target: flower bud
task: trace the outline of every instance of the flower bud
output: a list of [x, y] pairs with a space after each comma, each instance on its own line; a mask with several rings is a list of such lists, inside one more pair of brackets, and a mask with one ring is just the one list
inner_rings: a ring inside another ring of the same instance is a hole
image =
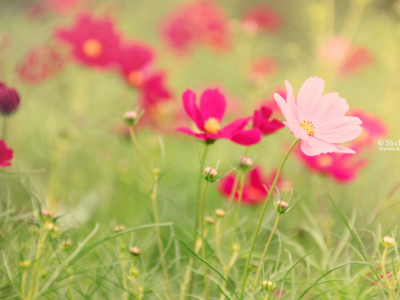
[[49, 215], [48, 211], [47, 210], [43, 210], [42, 209], [41, 214], [43, 217], [48, 217]]
[[137, 247], [130, 247], [129, 249], [129, 253], [134, 256], [139, 256], [140, 254], [140, 249]]
[[161, 169], [157, 167], [153, 168], [153, 174], [157, 176], [160, 175], [161, 171]]
[[226, 213], [225, 212], [223, 209], [216, 209], [215, 212], [216, 215], [221, 218], [224, 217]]
[[387, 236], [382, 239], [382, 244], [383, 246], [388, 248], [393, 246], [395, 244], [395, 240], [391, 237]]
[[54, 229], [54, 223], [49, 222], [45, 222], [44, 227], [45, 230], [50, 231]]
[[20, 104], [20, 100], [19, 96], [17, 92], [14, 88], [7, 88], [4, 84], [0, 82], [0, 114], [7, 116], [15, 112]]
[[136, 112], [134, 111], [130, 111], [126, 113], [125, 114], [123, 118], [123, 119], [126, 125], [131, 126], [135, 125], [136, 124], [138, 120], [138, 116]]
[[65, 251], [69, 251], [71, 249], [72, 245], [72, 244], [71, 240], [67, 239], [67, 240], [62, 241], [60, 245], [60, 248]]
[[206, 216], [205, 219], [206, 222], [211, 225], [214, 223], [214, 218], [210, 216]]
[[19, 264], [20, 268], [24, 269], [28, 269], [32, 267], [32, 265], [30, 261], [21, 261]]
[[238, 252], [240, 250], [240, 246], [236, 244], [235, 243], [232, 247], [232, 249], [234, 252]]
[[253, 163], [251, 159], [249, 158], [250, 157], [244, 156], [240, 158], [239, 163], [239, 167], [244, 171], [248, 171], [253, 167]]
[[277, 201], [276, 204], [276, 210], [280, 213], [284, 212], [287, 208], [288, 208], [289, 204], [283, 201]]
[[206, 167], [204, 170], [203, 175], [206, 180], [211, 181], [215, 179], [218, 175], [218, 173], [215, 169], [210, 167]]
[[274, 287], [274, 285], [272, 281], [268, 281], [267, 280], [263, 281], [262, 285], [263, 289], [268, 290], [272, 290]]
[[119, 228], [120, 231], [124, 231], [125, 230], [125, 226], [124, 225], [120, 225]]

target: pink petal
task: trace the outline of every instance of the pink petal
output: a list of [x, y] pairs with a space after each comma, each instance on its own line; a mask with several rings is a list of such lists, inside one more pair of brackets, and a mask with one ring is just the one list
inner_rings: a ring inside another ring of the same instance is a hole
[[301, 149], [305, 154], [309, 156], [313, 156], [318, 155], [322, 153], [326, 154], [327, 153], [337, 152], [342, 153], [355, 153], [355, 151], [349, 148], [338, 145], [327, 143], [318, 139], [314, 137], [308, 137], [307, 139], [303, 139], [301, 142]]
[[347, 103], [345, 99], [339, 97], [339, 93], [329, 93], [322, 97], [320, 102], [319, 107], [311, 118], [311, 120], [316, 128], [328, 121], [334, 119], [339, 118], [344, 116], [349, 109], [349, 105]]
[[287, 103], [279, 94], [275, 93], [274, 96], [275, 99], [286, 121], [291, 122], [298, 122], [293, 113], [293, 111], [291, 107]]
[[292, 133], [297, 137], [295, 138], [302, 139], [308, 139], [308, 135], [306, 131], [305, 131], [297, 124], [292, 123], [288, 122], [283, 122], [285, 126], [287, 126]]
[[196, 104], [196, 95], [193, 91], [189, 90], [187, 90], [183, 93], [182, 98], [184, 107], [186, 112], [195, 123], [197, 127], [201, 130], [204, 130], [204, 123], [200, 112]]
[[320, 78], [316, 77], [312, 77], [307, 79], [305, 83], [302, 86], [299, 92], [297, 99], [297, 105], [299, 120], [300, 122], [304, 121], [310, 121], [313, 114], [319, 103], [320, 103], [324, 87], [324, 80]]
[[285, 84], [287, 91], [286, 101], [289, 106], [290, 106], [292, 113], [293, 117], [291, 117], [297, 121], [296, 123], [300, 123], [299, 120], [298, 112], [298, 108], [295, 100], [293, 90], [291, 84], [287, 81], [285, 81]]
[[203, 121], [206, 121], [210, 118], [214, 118], [221, 122], [223, 117], [225, 113], [226, 103], [225, 98], [217, 89], [211, 90], [213, 89], [208, 89], [202, 93], [200, 104], [200, 109]]
[[260, 188], [264, 188], [263, 185], [264, 184], [261, 175], [261, 173], [258, 167], [256, 167], [251, 171], [249, 175], [250, 175], [250, 185], [253, 187]]
[[196, 133], [189, 129], [190, 128], [183, 127], [179, 127], [181, 128], [177, 128], [176, 131], [184, 133], [195, 137], [203, 140], [207, 140], [210, 139], [208, 135], [203, 133]]
[[248, 118], [239, 118], [229, 124], [225, 126], [220, 130], [220, 134], [225, 137], [228, 138], [234, 133], [242, 130], [246, 127], [248, 123], [251, 119], [251, 117], [246, 117]]
[[241, 145], [250, 146], [256, 144], [261, 141], [262, 133], [260, 130], [256, 129], [251, 129], [249, 130], [245, 130], [237, 132], [233, 134], [230, 140], [236, 143]]
[[356, 138], [361, 134], [362, 128], [360, 125], [362, 123], [360, 119], [356, 117], [341, 117], [340, 119], [332, 120], [331, 122], [327, 122], [321, 127], [316, 127], [315, 133], [315, 137], [326, 142], [331, 143], [341, 143], [345, 142], [350, 141]]

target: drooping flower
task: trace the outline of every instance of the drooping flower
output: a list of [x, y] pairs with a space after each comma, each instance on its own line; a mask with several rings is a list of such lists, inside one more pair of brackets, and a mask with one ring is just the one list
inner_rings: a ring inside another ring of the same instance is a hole
[[11, 160], [13, 157], [13, 150], [7, 147], [4, 141], [5, 140], [0, 140], [0, 168], [4, 167], [11, 166]]
[[272, 109], [266, 106], [262, 106], [259, 110], [255, 110], [253, 117], [253, 128], [257, 128], [265, 135], [271, 134], [284, 127], [285, 125], [280, 121], [276, 119], [269, 120], [272, 114]]
[[30, 83], [38, 83], [54, 75], [63, 68], [65, 62], [65, 58], [57, 48], [49, 45], [46, 45], [42, 47], [29, 50], [23, 59], [17, 67], [17, 72], [21, 80]]
[[296, 158], [306, 167], [312, 172], [314, 172], [325, 175], [333, 179], [337, 182], [344, 183], [348, 183], [353, 181], [357, 179], [360, 170], [368, 165], [369, 160], [365, 158], [359, 158], [351, 154], [345, 153], [335, 153], [323, 154], [316, 156], [308, 156], [303, 153], [297, 146], [294, 151]]
[[330, 93], [323, 96], [324, 82], [321, 78], [315, 77], [310, 77], [302, 86], [299, 92], [296, 103], [291, 85], [287, 80], [285, 83], [287, 90], [287, 97], [286, 101], [278, 94], [274, 95], [277, 102], [286, 120], [284, 123], [295, 136], [301, 140], [301, 149], [306, 155], [311, 156], [327, 153], [337, 152], [346, 153], [356, 153], [351, 149], [337, 144], [350, 141], [358, 137], [362, 130], [361, 126], [362, 121], [358, 117], [345, 116], [345, 113], [350, 109], [345, 99], [340, 98], [338, 93]]
[[8, 88], [4, 83], [0, 82], [0, 112], [3, 116], [7, 116], [15, 112], [17, 109], [20, 103], [20, 98], [17, 91], [13, 88]]
[[216, 50], [225, 50], [229, 47], [230, 41], [230, 37], [228, 21], [224, 13], [217, 5], [210, 2], [211, 1], [197, 0], [185, 4], [170, 14], [162, 24], [162, 34], [168, 45], [179, 52], [187, 52], [193, 49], [193, 47], [200, 45], [204, 45]]
[[142, 44], [138, 43], [129, 43], [131, 44], [122, 45], [119, 50], [118, 59], [117, 63], [120, 70], [127, 82], [133, 87], [138, 88], [142, 86], [145, 81], [146, 73], [147, 72], [146, 67], [152, 62], [153, 58], [153, 51], [148, 47]]
[[350, 114], [361, 119], [362, 123], [362, 133], [353, 141], [357, 145], [366, 146], [370, 146], [375, 145], [378, 139], [382, 139], [387, 135], [389, 130], [385, 123], [378, 117], [369, 114], [361, 109], [358, 109], [351, 112]]
[[72, 28], [60, 29], [56, 29], [55, 33], [57, 37], [71, 45], [73, 50], [73, 55], [77, 61], [87, 66], [104, 67], [108, 67], [116, 62], [116, 58], [119, 52], [120, 42], [120, 36], [115, 31], [113, 23], [108, 18], [98, 19], [94, 19], [91, 15], [85, 14], [77, 17]]
[[[245, 183], [243, 188], [242, 203], [249, 205], [254, 205], [258, 204], [266, 199], [268, 192], [265, 188], [264, 185], [269, 189], [277, 173], [276, 169], [267, 176], [263, 176], [260, 167], [256, 167], [251, 171], [246, 174]], [[229, 175], [220, 181], [219, 190], [228, 200], [230, 198], [234, 185], [235, 179], [235, 175]], [[278, 189], [283, 181], [282, 175], [278, 182]], [[237, 200], [239, 196], [238, 190], [234, 199]]]
[[251, 63], [249, 76], [250, 80], [256, 83], [260, 82], [275, 72], [277, 68], [278, 64], [277, 60], [274, 58], [269, 56], [265, 56], [260, 58], [254, 59]]
[[268, 6], [264, 5], [258, 5], [253, 7], [244, 15], [243, 20], [243, 26], [246, 31], [252, 33], [260, 31], [270, 33], [278, 31], [282, 26], [282, 19], [280, 15], [275, 10]]
[[197, 128], [200, 132], [197, 133], [188, 128], [184, 127], [179, 128], [176, 130], [196, 137], [202, 140], [211, 142], [218, 139], [228, 139], [238, 144], [245, 145], [252, 145], [257, 143], [260, 141], [262, 133], [259, 129], [245, 129], [246, 126], [251, 119], [251, 117], [245, 118], [240, 118], [221, 128], [221, 122], [225, 114], [226, 104], [225, 97], [216, 89], [208, 89], [203, 92], [200, 101], [200, 107], [197, 107], [196, 100], [196, 94], [190, 90], [185, 91], [182, 96], [184, 108], [189, 117], [193, 120]]

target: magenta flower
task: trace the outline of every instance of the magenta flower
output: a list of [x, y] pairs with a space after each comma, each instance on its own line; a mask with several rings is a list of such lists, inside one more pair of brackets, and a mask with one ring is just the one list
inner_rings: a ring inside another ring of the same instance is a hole
[[153, 51], [148, 47], [144, 45], [137, 43], [132, 43], [128, 45], [122, 45], [119, 50], [118, 59], [118, 67], [120, 68], [121, 72], [126, 79], [128, 83], [134, 87], [140, 87], [144, 82], [146, 74], [145, 68], [152, 62], [153, 58]]
[[358, 117], [345, 116], [345, 113], [350, 109], [345, 99], [340, 98], [338, 93], [330, 93], [323, 96], [324, 82], [321, 78], [315, 77], [310, 77], [302, 86], [299, 92], [296, 103], [291, 85], [287, 80], [285, 83], [287, 90], [287, 97], [286, 101], [278, 94], [274, 95], [277, 102], [286, 120], [284, 123], [295, 136], [301, 140], [301, 149], [306, 155], [311, 156], [327, 153], [337, 152], [346, 153], [355, 153], [355, 151], [346, 147], [336, 144], [350, 141], [358, 137], [362, 130], [361, 126], [362, 121]]
[[13, 152], [9, 147], [8, 149], [4, 141], [5, 140], [0, 140], [0, 168], [8, 166], [11, 166], [11, 160], [13, 157]]
[[104, 67], [108, 67], [117, 61], [116, 60], [119, 51], [120, 41], [120, 37], [115, 30], [112, 22], [108, 18], [100, 19], [95, 19], [91, 16], [87, 14], [78, 16], [72, 28], [64, 29], [56, 29], [55, 32], [58, 38], [68, 43], [72, 46], [74, 57], [81, 63], [88, 66]]
[[260, 130], [254, 129], [244, 130], [251, 118], [240, 118], [221, 128], [221, 122], [224, 116], [226, 107], [226, 103], [224, 95], [221, 94], [218, 89], [208, 89], [203, 92], [200, 101], [200, 107], [198, 108], [196, 104], [196, 94], [190, 90], [185, 91], [182, 96], [184, 108], [189, 117], [193, 120], [200, 133], [194, 133], [191, 129], [183, 127], [176, 129], [179, 131], [209, 142], [219, 139], [228, 139], [240, 145], [252, 145], [259, 142], [262, 134]]
[[4, 84], [0, 81], [0, 114], [7, 116], [15, 112], [17, 109], [20, 103], [20, 98], [17, 91], [13, 88], [9, 88]]
[[260, 110], [255, 110], [253, 117], [253, 128], [257, 128], [265, 135], [271, 134], [284, 127], [284, 124], [280, 121], [276, 119], [269, 120], [272, 114], [272, 109], [266, 106], [262, 106]]
[[383, 139], [387, 135], [389, 130], [387, 126], [383, 121], [383, 120], [376, 116], [371, 115], [360, 109], [351, 112], [351, 115], [360, 118], [363, 122], [361, 127], [363, 129], [360, 135], [354, 140], [354, 144], [362, 146], [370, 146], [375, 145], [378, 139]]
[[243, 19], [243, 26], [245, 30], [252, 33], [253, 32], [262, 31], [267, 33], [276, 32], [281, 28], [282, 24], [282, 19], [280, 15], [273, 9], [265, 5], [258, 5], [251, 8], [245, 15]]
[[147, 109], [156, 105], [161, 102], [164, 102], [170, 100], [172, 96], [170, 90], [166, 87], [165, 80], [165, 74], [160, 72], [151, 74], [144, 78], [140, 88], [141, 97], [140, 95], [140, 101], [142, 108]]

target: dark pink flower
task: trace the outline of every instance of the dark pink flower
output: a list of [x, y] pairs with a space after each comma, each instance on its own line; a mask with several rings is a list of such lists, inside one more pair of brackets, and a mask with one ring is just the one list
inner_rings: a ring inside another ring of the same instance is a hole
[[358, 158], [357, 155], [345, 153], [335, 153], [321, 154], [317, 156], [309, 156], [305, 154], [301, 151], [299, 147], [296, 147], [294, 151], [295, 155], [299, 161], [311, 171], [317, 173], [325, 175], [333, 179], [338, 182], [343, 183], [348, 183], [353, 181], [357, 179], [359, 171], [366, 166], [369, 162], [369, 160], [365, 158]]
[[172, 96], [170, 90], [166, 87], [165, 80], [165, 74], [161, 72], [151, 74], [144, 78], [142, 83], [140, 87], [140, 91], [141, 95], [140, 98], [141, 108], [147, 109], [154, 106], [161, 102], [164, 102], [170, 100]]
[[243, 26], [245, 30], [251, 33], [259, 31], [270, 33], [278, 31], [282, 26], [282, 19], [280, 15], [273, 9], [268, 6], [264, 5], [258, 5], [253, 7], [247, 12], [243, 18]]
[[253, 60], [251, 63], [249, 76], [250, 80], [257, 83], [263, 80], [267, 77], [273, 74], [276, 70], [278, 66], [278, 63], [276, 59], [272, 57], [268, 56], [264, 57], [263, 57]]
[[350, 115], [360, 118], [363, 123], [361, 124], [362, 130], [361, 134], [353, 141], [357, 145], [366, 146], [371, 146], [376, 144], [377, 140], [384, 138], [388, 133], [389, 129], [386, 125], [379, 117], [371, 115], [360, 109], [358, 109], [351, 112]]
[[269, 120], [272, 114], [272, 109], [266, 106], [262, 106], [259, 110], [255, 110], [253, 117], [253, 128], [257, 128], [265, 135], [271, 134], [284, 127], [285, 125], [280, 121], [276, 119]]
[[182, 96], [184, 108], [189, 117], [193, 120], [197, 128], [201, 132], [195, 133], [190, 128], [181, 127], [176, 130], [196, 137], [202, 140], [209, 141], [211, 142], [218, 139], [228, 139], [238, 144], [245, 145], [252, 145], [259, 142], [262, 134], [260, 130], [256, 129], [244, 130], [251, 118], [240, 118], [221, 128], [221, 122], [225, 114], [226, 104], [225, 97], [216, 89], [207, 89], [202, 94], [200, 102], [200, 107], [197, 107], [196, 100], [196, 94], [190, 90], [185, 91]]
[[200, 45], [204, 45], [216, 50], [225, 50], [229, 47], [230, 41], [230, 35], [228, 25], [228, 21], [225, 15], [218, 6], [208, 1], [198, 0], [185, 4], [170, 14], [162, 24], [162, 34], [168, 45], [179, 52], [188, 52], [194, 47]]
[[56, 35], [62, 40], [68, 43], [72, 46], [74, 58], [81, 63], [88, 66], [103, 67], [108, 67], [117, 61], [116, 60], [120, 48], [120, 37], [115, 30], [112, 22], [108, 19], [95, 19], [91, 16], [87, 14], [78, 16], [72, 28], [64, 29], [56, 29]]
[[136, 43], [132, 43], [130, 44], [122, 45], [119, 50], [118, 59], [117, 63], [120, 70], [127, 81], [132, 86], [137, 88], [143, 85], [146, 75], [146, 67], [152, 62], [153, 58], [153, 51], [148, 47], [142, 44]]
[[[265, 177], [262, 175], [260, 167], [256, 167], [251, 171], [246, 174], [246, 179], [243, 190], [242, 203], [249, 205], [255, 205], [265, 200], [268, 195], [268, 193], [264, 186], [265, 185], [268, 189], [272, 184], [277, 172], [276, 170], [269, 174], [269, 176]], [[220, 181], [222, 182], [219, 185], [219, 191], [229, 200], [234, 184], [235, 180], [235, 176], [229, 175]], [[283, 180], [282, 175], [278, 182], [278, 188]], [[234, 199], [237, 200], [239, 196], [237, 191]]]
[[0, 83], [0, 114], [4, 115], [5, 116], [9, 115], [15, 112], [17, 109], [20, 103], [20, 98], [17, 91], [13, 88], [7, 88], [6, 85], [1, 82]]
[[280, 95], [283, 99], [286, 99], [287, 95], [287, 92], [285, 87], [284, 87], [278, 86], [280, 87], [275, 88], [272, 93], [270, 97], [268, 99], [261, 101], [261, 105], [271, 108], [273, 113], [273, 116], [275, 116], [279, 118], [283, 117], [283, 115], [280, 109], [273, 96], [275, 93]]
[[13, 153], [12, 149], [8, 148], [7, 147], [4, 141], [5, 140], [0, 140], [0, 168], [4, 167], [11, 166], [11, 160], [13, 157]]
[[42, 47], [29, 50], [23, 59], [17, 67], [17, 72], [21, 80], [30, 83], [38, 83], [54, 75], [63, 68], [65, 62], [65, 58], [57, 48], [47, 45]]

